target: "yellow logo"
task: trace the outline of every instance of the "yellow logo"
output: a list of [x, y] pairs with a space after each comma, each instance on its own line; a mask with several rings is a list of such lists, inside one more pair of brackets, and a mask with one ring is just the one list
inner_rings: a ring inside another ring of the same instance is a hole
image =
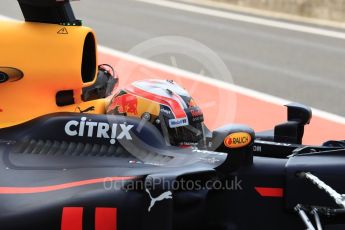
[[239, 133], [234, 133], [229, 135], [224, 139], [224, 143], [226, 147], [231, 148], [239, 148], [247, 146], [251, 141], [252, 139], [250, 134], [243, 132], [237, 132]]

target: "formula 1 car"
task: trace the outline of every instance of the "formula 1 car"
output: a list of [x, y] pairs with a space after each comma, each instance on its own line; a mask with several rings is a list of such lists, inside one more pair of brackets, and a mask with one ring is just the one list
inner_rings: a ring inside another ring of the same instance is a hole
[[[242, 125], [227, 125], [212, 131], [204, 126], [201, 112], [191, 97], [172, 82], [153, 82], [155, 91], [165, 89], [166, 98], [162, 101], [162, 95], [148, 96], [152, 89], [142, 92], [137, 90], [150, 86], [149, 81], [137, 82], [130, 87], [118, 92], [109, 104], [107, 97], [117, 84], [118, 79], [107, 66], [97, 66], [97, 50], [94, 33], [75, 18], [69, 0], [18, 0], [26, 22], [0, 22], [1, 39], [0, 81], [0, 227], [5, 230], [28, 229], [56, 229], [69, 230], [94, 229], [98, 230], [165, 229], [339, 229], [345, 229], [345, 189], [343, 179], [345, 172], [345, 141], [330, 141], [319, 146], [306, 146], [302, 144], [304, 128], [313, 116], [308, 107], [295, 103], [288, 105], [288, 121], [275, 127], [271, 131], [256, 133], [249, 127]], [[200, 139], [191, 134], [184, 135], [187, 127], [203, 131]], [[186, 115], [180, 117], [178, 110]], [[111, 114], [106, 114], [106, 106]]]

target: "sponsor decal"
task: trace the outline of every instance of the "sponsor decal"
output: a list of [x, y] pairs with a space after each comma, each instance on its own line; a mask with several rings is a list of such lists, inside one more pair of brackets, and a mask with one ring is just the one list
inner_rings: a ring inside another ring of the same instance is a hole
[[201, 110], [190, 110], [191, 113], [193, 117], [198, 117], [203, 116], [203, 114]]
[[163, 200], [168, 199], [173, 199], [172, 194], [172, 192], [170, 191], [165, 192], [160, 195], [157, 197], [156, 198], [152, 197], [152, 196], [149, 190], [147, 188], [146, 191], [148, 194], [151, 200], [150, 205], [148, 209], [148, 212], [150, 212], [152, 208], [153, 208], [157, 201], [158, 202], [163, 201]]
[[133, 125], [119, 124], [115, 123], [111, 124], [100, 122], [92, 122], [90, 119], [88, 122], [86, 117], [82, 117], [80, 121], [72, 120], [66, 123], [65, 128], [65, 133], [69, 136], [90, 137], [88, 138], [98, 137], [96, 138], [110, 139], [110, 144], [115, 144], [117, 139], [118, 140], [124, 139], [129, 140], [133, 140], [130, 134], [130, 130], [134, 127]]
[[187, 148], [194, 147], [198, 145], [198, 143], [192, 142], [180, 142], [179, 145], [180, 148]]
[[229, 148], [239, 148], [247, 146], [251, 141], [252, 139], [250, 134], [243, 132], [237, 132], [239, 133], [234, 133], [227, 136], [224, 141], [225, 146]]
[[122, 114], [126, 113], [130, 113], [136, 115], [138, 115], [138, 108], [137, 110], [138, 104], [138, 100], [136, 96], [129, 94], [123, 94], [125, 95], [118, 96], [114, 98], [108, 110], [109, 112], [116, 109], [117, 108], [118, 113]]
[[169, 122], [169, 127], [171, 128], [175, 128], [184, 126], [189, 125], [188, 119], [186, 118], [182, 118], [178, 119], [170, 119]]
[[171, 114], [171, 111], [165, 108], [161, 108], [160, 112], [161, 110], [161, 112], [166, 114], [169, 115]]
[[262, 147], [260, 146], [253, 146], [253, 151], [256, 152], [262, 152]]
[[190, 110], [192, 117], [192, 122], [203, 122], [204, 120], [203, 114], [201, 110], [199, 109], [193, 109], [191, 110]]

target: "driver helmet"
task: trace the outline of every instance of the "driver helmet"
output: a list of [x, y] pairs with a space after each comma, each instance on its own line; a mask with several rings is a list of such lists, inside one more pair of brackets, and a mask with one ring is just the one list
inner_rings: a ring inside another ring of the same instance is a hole
[[118, 91], [112, 99], [107, 108], [107, 114], [121, 115], [143, 119], [150, 122], [158, 128], [163, 135], [168, 144], [181, 147], [195, 146], [196, 147], [205, 142], [204, 131], [204, 117], [201, 110], [187, 91], [171, 80], [153, 80], [145, 80], [137, 81]]

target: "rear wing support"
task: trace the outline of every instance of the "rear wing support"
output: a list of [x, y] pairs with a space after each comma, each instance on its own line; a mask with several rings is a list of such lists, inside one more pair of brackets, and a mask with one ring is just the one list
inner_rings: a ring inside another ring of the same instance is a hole
[[81, 25], [81, 21], [77, 20], [74, 15], [70, 2], [72, 0], [18, 0], [22, 12], [26, 22], [34, 22], [47, 23], [69, 25]]

